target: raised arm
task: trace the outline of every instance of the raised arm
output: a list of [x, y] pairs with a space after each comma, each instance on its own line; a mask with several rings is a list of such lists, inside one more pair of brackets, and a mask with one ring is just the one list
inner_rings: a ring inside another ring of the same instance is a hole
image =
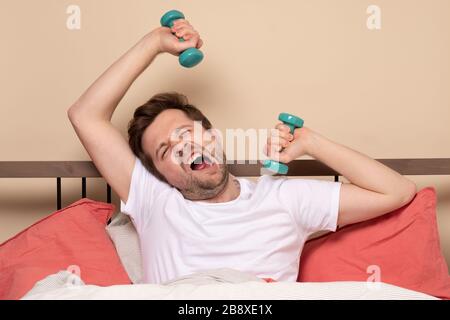
[[[176, 55], [180, 52], [190, 47], [201, 47], [202, 43], [198, 34], [187, 21], [182, 19], [175, 21], [172, 30], [166, 27], [160, 27], [147, 34], [141, 39], [106, 70], [77, 100], [68, 110], [68, 116], [78, 136], [89, 155], [101, 174], [123, 201], [127, 202], [132, 172], [135, 158], [125, 138], [120, 134], [119, 130], [112, 125], [111, 118], [117, 106], [129, 88], [138, 76], [148, 67], [158, 54], [166, 52]], [[178, 36], [184, 37], [186, 41], [180, 43], [172, 31]]]
[[[307, 154], [320, 161], [345, 177], [351, 183], [343, 183], [341, 187], [338, 220], [340, 226], [354, 223], [374, 218], [396, 209], [410, 202], [416, 192], [416, 187], [415, 183], [379, 162], [359, 152], [338, 143], [334, 142], [306, 127], [296, 129], [293, 136], [289, 134], [289, 128], [279, 123], [278, 127], [280, 134], [280, 140], [269, 139], [269, 148], [271, 157], [286, 163], [303, 155]], [[281, 153], [276, 151], [281, 147], [286, 147]]]

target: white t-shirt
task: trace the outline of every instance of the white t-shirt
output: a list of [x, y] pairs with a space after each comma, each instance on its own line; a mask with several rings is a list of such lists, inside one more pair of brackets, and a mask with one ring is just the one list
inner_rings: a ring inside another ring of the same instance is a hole
[[232, 201], [221, 203], [211, 203], [187, 200], [177, 189], [157, 179], [143, 166], [140, 160], [136, 157], [127, 203], [121, 202], [121, 211], [130, 216], [138, 232], [141, 246], [144, 275], [143, 279], [145, 283], [160, 283], [199, 271], [220, 268], [233, 268], [263, 278], [272, 278], [278, 281], [296, 281], [298, 275], [300, 254], [304, 244], [310, 234], [322, 230], [336, 231], [337, 223], [341, 182], [306, 179], [289, 179], [282, 177], [262, 176], [255, 182], [242, 178], [237, 178], [241, 186], [240, 196]]

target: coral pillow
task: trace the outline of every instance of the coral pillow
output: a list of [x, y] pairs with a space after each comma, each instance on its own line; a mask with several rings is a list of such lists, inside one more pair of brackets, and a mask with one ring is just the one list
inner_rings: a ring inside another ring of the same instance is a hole
[[450, 299], [450, 279], [446, 262], [441, 252], [436, 219], [436, 190], [432, 187], [428, 187], [419, 191], [410, 203], [398, 209], [380, 217], [367, 221], [345, 227], [336, 232], [307, 242], [302, 253], [298, 281], [305, 282], [353, 281], [363, 281], [372, 280], [379, 276], [380, 281], [446, 299]]
[[34, 285], [38, 281], [49, 275], [68, 268], [72, 271], [77, 272], [85, 283], [106, 286], [118, 284], [130, 284], [131, 282], [122, 265], [112, 243], [105, 230], [105, 226], [115, 209], [115, 205], [95, 201], [84, 198], [60, 210], [41, 220], [0, 245], [0, 299], [18, 299], [28, 292]]

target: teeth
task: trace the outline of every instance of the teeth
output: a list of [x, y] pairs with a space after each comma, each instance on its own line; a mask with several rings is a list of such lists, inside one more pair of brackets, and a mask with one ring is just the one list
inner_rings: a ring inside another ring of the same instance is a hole
[[211, 159], [209, 157], [205, 156], [203, 156], [203, 160], [206, 164], [211, 165], [212, 163]]
[[[193, 154], [192, 155], [189, 159], [187, 163], [188, 164], [190, 165], [191, 164], [196, 160], [198, 159], [196, 158], [201, 158], [202, 156], [202, 154], [197, 152]], [[199, 163], [201, 162], [197, 162], [195, 163]]]
[[194, 152], [187, 160], [187, 162], [185, 162], [186, 165], [199, 164], [203, 162], [204, 162], [209, 165], [217, 164], [218, 163], [216, 159], [208, 154], [207, 155], [203, 153], [198, 152]]
[[200, 164], [204, 162], [204, 160], [202, 156], [200, 156], [196, 158], [193, 163], [196, 164]]

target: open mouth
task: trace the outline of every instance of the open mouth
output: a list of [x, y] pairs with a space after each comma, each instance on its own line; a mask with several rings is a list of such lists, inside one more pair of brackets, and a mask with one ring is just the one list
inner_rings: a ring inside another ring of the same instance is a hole
[[190, 166], [191, 170], [196, 171], [198, 171], [203, 170], [212, 166], [212, 161], [207, 157], [203, 155], [197, 155], [199, 156], [195, 157], [194, 161], [191, 162]]

